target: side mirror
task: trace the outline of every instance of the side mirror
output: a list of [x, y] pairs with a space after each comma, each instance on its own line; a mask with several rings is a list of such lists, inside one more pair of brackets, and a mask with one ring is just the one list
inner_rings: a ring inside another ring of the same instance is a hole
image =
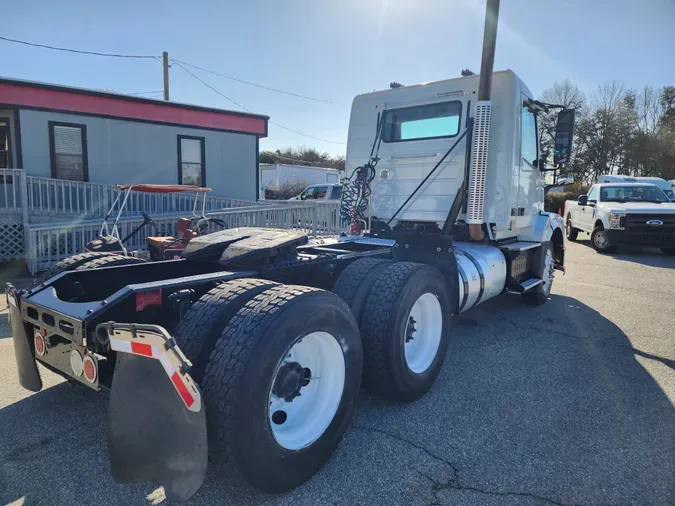
[[554, 151], [554, 165], [569, 163], [572, 148], [574, 131], [575, 109], [564, 109], [559, 112], [557, 120]]
[[587, 204], [587, 195], [580, 195], [578, 199], [578, 204], [582, 206], [588, 205]]

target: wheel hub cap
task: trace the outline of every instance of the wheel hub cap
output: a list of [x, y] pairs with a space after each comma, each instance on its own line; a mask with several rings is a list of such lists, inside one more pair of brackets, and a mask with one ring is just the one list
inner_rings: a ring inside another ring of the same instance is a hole
[[297, 397], [301, 395], [301, 389], [309, 384], [311, 375], [311, 371], [307, 368], [303, 368], [298, 362], [288, 362], [283, 364], [277, 376], [273, 389], [273, 394], [287, 402], [291, 402]]

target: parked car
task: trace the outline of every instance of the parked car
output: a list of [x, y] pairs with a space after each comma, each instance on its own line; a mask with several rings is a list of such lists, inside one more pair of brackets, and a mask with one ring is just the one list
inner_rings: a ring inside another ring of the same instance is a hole
[[587, 195], [581, 195], [577, 201], [567, 200], [565, 206], [566, 235], [568, 240], [575, 241], [580, 232], [587, 232], [591, 234], [591, 244], [598, 252], [605, 253], [613, 251], [620, 245], [636, 245], [660, 248], [664, 254], [675, 255], [675, 203], [671, 203], [663, 192], [653, 184], [639, 183], [609, 183], [592, 185]]
[[313, 185], [309, 186], [299, 195], [288, 200], [340, 200], [342, 192], [342, 184], [323, 184], [321, 185]]

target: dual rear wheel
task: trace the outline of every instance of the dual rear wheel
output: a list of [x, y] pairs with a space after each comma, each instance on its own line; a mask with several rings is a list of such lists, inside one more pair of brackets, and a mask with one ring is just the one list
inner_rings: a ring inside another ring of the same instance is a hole
[[420, 397], [428, 390], [440, 370], [448, 343], [450, 297], [444, 279], [436, 269], [421, 264], [365, 259], [355, 262], [343, 272], [333, 293], [309, 287], [286, 285], [260, 279], [242, 279], [225, 282], [206, 293], [188, 311], [175, 332], [176, 341], [193, 365], [192, 374], [201, 387], [205, 403], [211, 453], [229, 470], [241, 475], [255, 487], [271, 492], [287, 491], [306, 481], [327, 462], [347, 429], [365, 369], [364, 383], [370, 390], [398, 400], [412, 400]]

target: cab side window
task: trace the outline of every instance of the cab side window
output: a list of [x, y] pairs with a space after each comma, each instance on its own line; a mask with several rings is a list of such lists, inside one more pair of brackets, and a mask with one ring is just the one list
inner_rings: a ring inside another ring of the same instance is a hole
[[594, 186], [589, 193], [587, 198], [588, 202], [597, 202], [598, 198], [598, 195], [599, 191], [597, 186]]
[[521, 156], [523, 160], [533, 167], [538, 168], [537, 143], [537, 127], [535, 114], [529, 111], [525, 106], [522, 110], [521, 127]]
[[315, 187], [315, 193], [313, 198], [318, 199], [325, 199], [328, 189], [326, 186], [322, 186], [318, 187]]

